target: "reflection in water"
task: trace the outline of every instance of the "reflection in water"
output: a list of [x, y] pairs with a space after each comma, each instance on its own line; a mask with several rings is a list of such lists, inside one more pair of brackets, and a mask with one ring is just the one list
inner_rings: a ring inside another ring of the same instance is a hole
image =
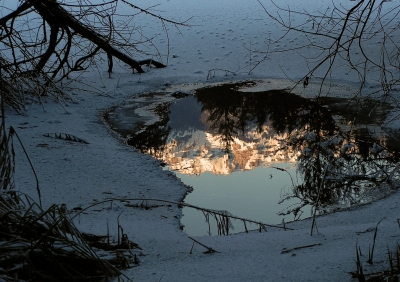
[[[286, 213], [292, 213], [296, 216], [300, 212], [302, 207], [310, 204], [319, 208], [329, 205], [342, 204], [350, 205], [369, 201], [383, 196], [392, 189], [391, 184], [398, 179], [397, 164], [399, 160], [399, 154], [395, 147], [389, 146], [388, 137], [381, 132], [377, 134], [369, 129], [376, 129], [376, 124], [365, 124], [363, 119], [356, 123], [354, 113], [350, 111], [352, 104], [348, 104], [347, 108], [336, 109], [336, 114], [340, 114], [342, 123], [349, 124], [349, 120], [345, 120], [346, 115], [352, 115], [351, 126], [336, 126], [332, 121], [326, 122], [311, 113], [316, 113], [321, 109], [327, 109], [320, 104], [330, 99], [320, 99], [313, 103], [308, 113], [314, 118], [310, 119], [292, 132], [286, 140], [286, 144], [301, 152], [297, 162], [298, 171], [304, 182], [295, 186], [292, 193], [287, 195], [286, 199], [295, 197], [302, 200], [302, 204], [286, 211]], [[375, 118], [374, 122], [379, 123], [380, 119], [385, 118], [376, 108]], [[364, 109], [371, 112], [371, 108], [363, 105], [356, 110]], [[330, 105], [331, 109], [335, 110], [334, 106]], [[372, 108], [378, 105], [374, 103]], [[299, 116], [300, 121], [303, 116]]]
[[[267, 166], [274, 162], [294, 162], [300, 153], [299, 151], [294, 151], [291, 146], [281, 149], [283, 143], [293, 129], [301, 125], [296, 122], [297, 115], [309, 106], [309, 101], [296, 95], [284, 91], [276, 90], [254, 93], [243, 93], [237, 89], [248, 85], [243, 83], [241, 84], [228, 84], [207, 88], [198, 89], [195, 96], [190, 96], [171, 105], [168, 126], [172, 128], [168, 139], [155, 155], [165, 161], [173, 169], [185, 174], [200, 174], [206, 172], [210, 172], [218, 174], [229, 174], [236, 170], [248, 170], [258, 166]], [[326, 113], [326, 108], [321, 110]], [[333, 125], [332, 117], [330, 121]], [[317, 115], [321, 113], [313, 113]]]
[[380, 130], [379, 123], [383, 120], [388, 109], [386, 105], [369, 100], [362, 104], [348, 101], [340, 98], [321, 98], [310, 100], [283, 90], [272, 90], [261, 92], [242, 92], [241, 89], [252, 86], [252, 82], [226, 84], [198, 89], [194, 95], [172, 102], [158, 104], [152, 111], [159, 117], [157, 122], [130, 133], [129, 144], [164, 161], [173, 169], [183, 174], [200, 174], [208, 171], [217, 174], [229, 174], [236, 170], [250, 170], [259, 166], [269, 166], [273, 162], [297, 162], [298, 173], [302, 180], [300, 184], [295, 184], [291, 192], [286, 194], [282, 199], [301, 198], [301, 204], [287, 209], [281, 214], [294, 214], [295, 218], [299, 216], [304, 205], [318, 205], [321, 211], [326, 205], [343, 204], [351, 204], [367, 201], [376, 187], [390, 188], [390, 184], [398, 178], [397, 166], [399, 155], [390, 138]]
[[133, 146], [138, 149], [143, 153], [147, 153], [158, 158], [160, 157], [159, 153], [162, 152], [163, 148], [164, 148], [171, 130], [172, 129], [168, 126], [169, 116], [169, 103], [162, 103], [164, 104], [159, 104], [152, 110], [159, 116], [159, 121], [154, 122], [153, 124], [147, 125], [145, 131], [133, 132], [127, 140], [128, 144]]

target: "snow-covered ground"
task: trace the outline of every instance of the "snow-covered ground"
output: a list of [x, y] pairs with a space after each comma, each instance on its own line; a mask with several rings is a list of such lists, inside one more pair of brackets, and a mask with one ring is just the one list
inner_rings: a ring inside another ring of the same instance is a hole
[[[131, 74], [129, 70], [118, 69], [109, 79], [104, 65], [83, 74], [73, 83], [76, 88], [71, 92], [74, 102], [63, 107], [49, 100], [42, 105], [33, 103], [22, 116], [7, 109], [6, 118], [7, 127], [13, 126], [24, 144], [38, 176], [44, 206], [65, 203], [69, 209], [86, 206], [110, 198], [154, 198], [180, 202], [190, 190], [170, 172], [163, 170], [159, 162], [125, 145], [104, 125], [101, 114], [109, 108], [120, 104], [133, 95], [166, 88], [166, 84], [204, 83], [263, 78], [298, 79], [306, 75], [307, 69], [304, 59], [296, 53], [279, 56], [275, 54], [257, 68], [249, 76], [250, 63], [260, 58], [260, 54], [250, 52], [248, 48], [263, 50], [267, 47], [266, 38], [279, 36], [282, 29], [268, 18], [257, 1], [249, 0], [186, 0], [139, 0], [134, 3], [144, 8], [160, 3], [156, 8], [165, 17], [180, 20], [190, 19], [191, 27], [180, 27], [179, 31], [170, 26], [167, 39], [161, 24], [148, 16], [138, 16], [135, 22], [149, 36], [162, 54], [167, 55], [165, 45], [169, 39], [171, 49], [167, 69], [149, 69], [144, 75]], [[358, 208], [317, 218], [318, 233], [310, 236], [311, 220], [306, 220], [287, 224], [295, 230], [286, 231], [270, 228], [264, 233], [253, 232], [221, 237], [212, 236], [194, 238], [219, 252], [205, 255], [205, 249], [192, 241], [180, 228], [181, 209], [174, 205], [164, 205], [147, 210], [129, 206], [126, 200], [94, 206], [75, 219], [80, 230], [98, 234], [106, 234], [108, 224], [112, 234], [117, 237], [117, 219], [130, 239], [139, 244], [143, 250], [138, 255], [140, 266], [123, 271], [126, 275], [136, 281], [351, 281], [350, 271], [355, 271], [356, 245], [361, 249], [365, 273], [376, 272], [387, 267], [387, 247], [394, 249], [399, 239], [400, 231], [397, 222], [400, 197], [396, 191], [390, 197]], [[38, 200], [34, 176], [20, 146], [15, 141], [16, 159], [16, 188]], [[325, 10], [332, 2], [327, 0], [295, 1], [284, 0], [294, 9], [310, 8], [312, 12]], [[367, 266], [368, 250], [372, 243], [375, 225], [384, 218], [378, 229], [373, 266]], [[86, 140], [89, 144], [47, 137], [46, 133], [67, 133]], [[357, 79], [344, 74], [336, 77], [337, 81], [349, 85], [356, 85]], [[301, 44], [302, 37], [298, 35], [283, 44]], [[235, 76], [225, 71], [215, 71], [215, 77], [208, 77], [209, 71], [220, 69], [236, 72]], [[305, 246], [314, 244], [318, 245], [282, 253], [282, 250]], [[343, 5], [349, 5], [350, 1], [343, 1]], [[388, 1], [387, 6], [396, 4]]]

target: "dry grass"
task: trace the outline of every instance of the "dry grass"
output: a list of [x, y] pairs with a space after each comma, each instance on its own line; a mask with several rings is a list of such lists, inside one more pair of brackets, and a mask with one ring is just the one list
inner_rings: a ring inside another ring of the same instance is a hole
[[2, 117], [0, 128], [0, 259], [0, 280], [11, 281], [105, 281], [117, 276], [122, 279], [120, 269], [135, 266], [139, 262], [131, 250], [138, 247], [135, 243], [131, 242], [121, 228], [122, 232], [118, 232], [118, 243], [111, 243], [108, 236], [95, 236], [81, 233], [75, 226], [65, 205], [53, 205], [47, 209], [43, 209], [41, 205], [35, 202], [27, 196], [14, 190], [14, 160], [13, 137], [17, 134], [10, 129], [10, 134], [7, 134], [4, 120], [4, 98], [1, 102]]
[[45, 73], [34, 73], [27, 71], [25, 73], [18, 71], [7, 61], [0, 55], [0, 86], [1, 94], [4, 103], [13, 109], [18, 113], [22, 113], [26, 111], [25, 107], [33, 102], [42, 102], [42, 98], [46, 96], [63, 105], [64, 105], [66, 101], [71, 100], [70, 96], [65, 92]]
[[30, 202], [28, 198], [23, 201], [15, 191], [5, 191], [0, 196], [0, 266], [5, 276], [26, 280], [72, 280], [76, 281], [101, 280], [121, 274], [118, 269], [105, 260], [101, 260], [94, 250], [68, 217], [66, 207], [54, 205], [45, 211], [35, 203]]

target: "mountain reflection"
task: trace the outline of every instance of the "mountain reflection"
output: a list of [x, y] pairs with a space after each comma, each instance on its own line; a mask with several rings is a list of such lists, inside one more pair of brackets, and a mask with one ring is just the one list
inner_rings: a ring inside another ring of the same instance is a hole
[[360, 120], [367, 120], [373, 111], [377, 114], [367, 123], [386, 118], [375, 102], [368, 101], [363, 105], [356, 103], [351, 104], [338, 98], [307, 99], [284, 90], [272, 90], [260, 92], [244, 92], [240, 90], [255, 84], [250, 82], [227, 84], [197, 89], [195, 95], [182, 98], [173, 103], [160, 104], [153, 110], [158, 116], [158, 122], [144, 127], [138, 132], [131, 132], [127, 142], [144, 152], [152, 155], [168, 164], [170, 168], [185, 174], [200, 174], [206, 172], [221, 174], [229, 174], [236, 170], [249, 170], [259, 166], [268, 166], [273, 162], [297, 162], [298, 172], [302, 181], [284, 196], [283, 200], [293, 198], [301, 198], [301, 204], [281, 213], [293, 213], [296, 217], [303, 206], [318, 203], [322, 206], [341, 202], [354, 203], [366, 200], [362, 197], [369, 197], [365, 191], [372, 187], [382, 187], [381, 183], [390, 184], [398, 178], [397, 165], [399, 158], [398, 150], [393, 146], [398, 144], [381, 132], [377, 134], [373, 133], [379, 126], [372, 124], [355, 123], [355, 113], [367, 113]]

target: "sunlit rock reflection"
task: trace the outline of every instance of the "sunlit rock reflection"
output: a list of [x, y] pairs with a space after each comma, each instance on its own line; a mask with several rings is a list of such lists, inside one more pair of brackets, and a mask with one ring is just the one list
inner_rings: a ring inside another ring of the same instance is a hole
[[[198, 174], [206, 172], [211, 172], [217, 174], [229, 174], [236, 170], [250, 170], [256, 167], [269, 165], [273, 162], [295, 162], [299, 154], [289, 150], [278, 150], [281, 142], [277, 138], [276, 132], [271, 136], [256, 132], [256, 128], [248, 130], [247, 139], [240, 135], [231, 138], [228, 149], [223, 136], [199, 130], [194, 130], [190, 132], [186, 132], [188, 137], [183, 139], [178, 132], [172, 131], [159, 157], [169, 165], [171, 169], [176, 170], [185, 174]], [[268, 132], [268, 126], [263, 127], [264, 132]], [[284, 139], [284, 134], [278, 137]]]

